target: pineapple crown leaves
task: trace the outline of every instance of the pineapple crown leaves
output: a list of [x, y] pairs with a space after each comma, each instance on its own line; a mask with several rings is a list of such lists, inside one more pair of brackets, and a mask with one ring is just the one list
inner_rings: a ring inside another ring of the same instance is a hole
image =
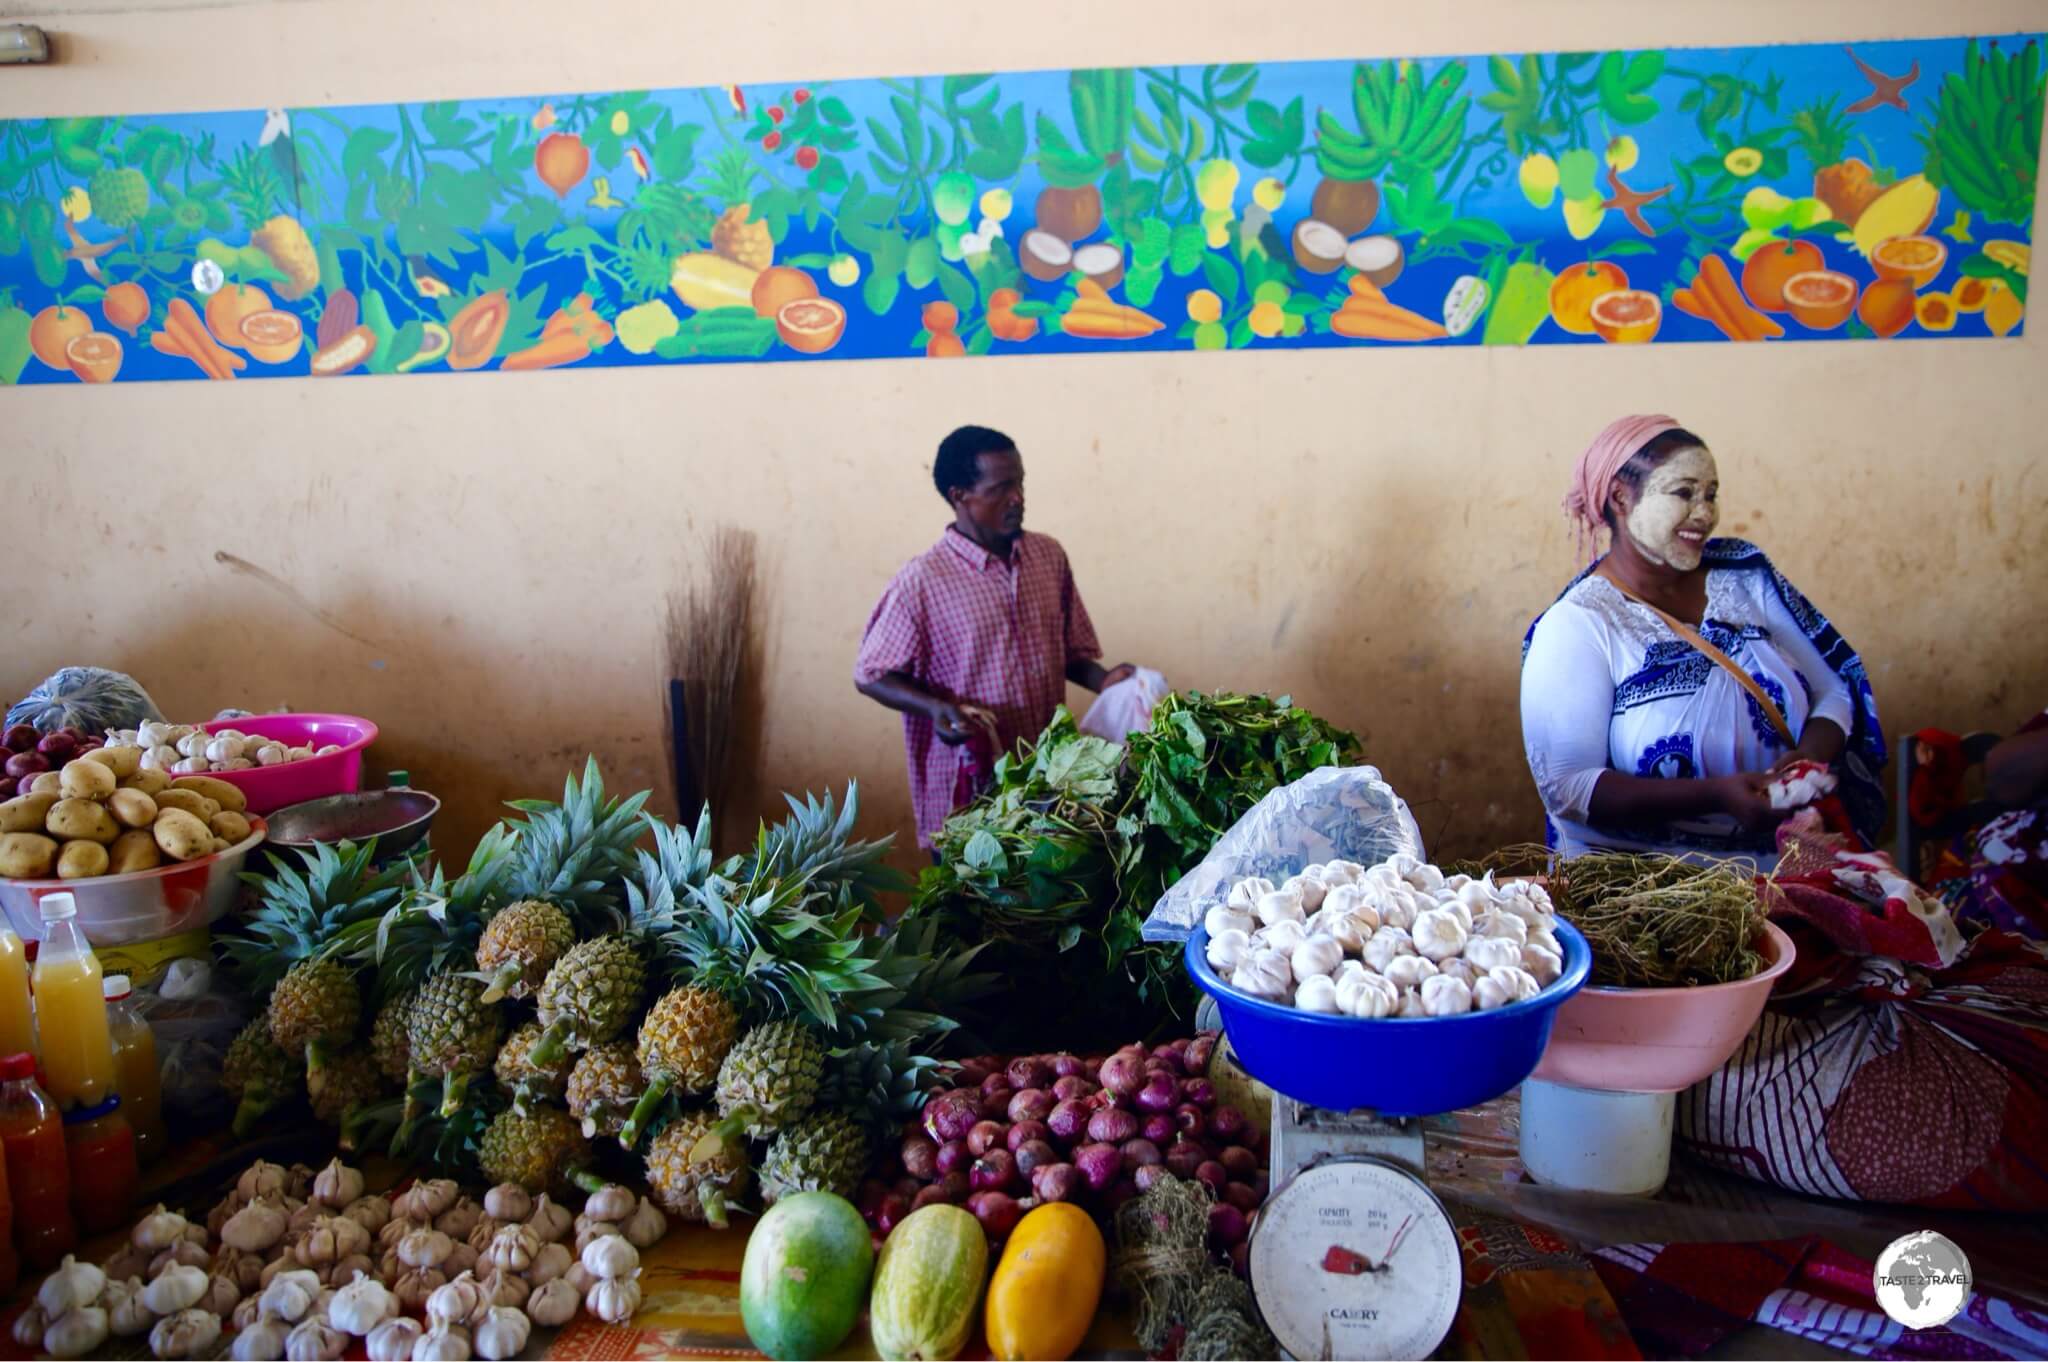
[[672, 931], [680, 924], [679, 906], [708, 881], [712, 874], [711, 818], [708, 806], [702, 810], [694, 832], [668, 825], [650, 815], [642, 815], [654, 841], [654, 849], [637, 851], [638, 882], [630, 878], [625, 882], [629, 928], [636, 932], [660, 937]]
[[898, 1126], [921, 1111], [931, 1093], [941, 1084], [942, 1062], [933, 1056], [917, 1053], [906, 1041], [894, 1040], [883, 1042], [866, 1041], [830, 1051], [818, 1101], [820, 1107], [847, 1113], [862, 1125], [874, 1139], [883, 1140]]
[[379, 919], [373, 940], [363, 943], [364, 956], [378, 965], [378, 1001], [385, 1001], [418, 985], [426, 976], [453, 965], [473, 964], [476, 945], [486, 918], [486, 907], [501, 897], [512, 869], [519, 834], [501, 822], [481, 837], [465, 870], [450, 882], [438, 862], [425, 876], [415, 869], [408, 892]]
[[566, 779], [561, 803], [536, 800], [510, 801], [507, 806], [526, 816], [513, 824], [517, 835], [516, 859], [504, 885], [511, 898], [546, 899], [568, 911], [582, 936], [615, 927], [620, 913], [619, 885], [634, 869], [635, 845], [644, 831], [640, 812], [651, 792], [645, 791], [623, 798], [608, 800], [595, 756], [588, 758], [581, 782], [573, 774]]
[[241, 921], [244, 934], [222, 941], [222, 952], [250, 995], [266, 997], [293, 964], [333, 954], [355, 954], [365, 933], [402, 897], [413, 865], [404, 859], [378, 868], [373, 839], [365, 843], [320, 844], [296, 852], [297, 866], [290, 857], [270, 853], [271, 874], [245, 872], [241, 879], [260, 895], [260, 906]]
[[784, 795], [791, 814], [773, 826], [763, 824], [757, 834], [749, 878], [757, 882], [769, 878], [803, 880], [839, 908], [858, 905], [867, 921], [881, 920], [880, 894], [905, 893], [911, 881], [884, 863], [894, 834], [867, 842], [852, 839], [858, 815], [858, 782], [849, 782], [843, 803], [837, 805], [829, 790], [823, 797]]
[[510, 1104], [492, 1082], [473, 1082], [466, 1091], [464, 1104], [450, 1116], [440, 1116], [442, 1083], [435, 1078], [419, 1078], [409, 1085], [405, 1104], [418, 1112], [417, 1119], [401, 1125], [393, 1137], [389, 1151], [393, 1158], [424, 1165], [440, 1174], [468, 1182], [481, 1182], [480, 1153], [483, 1137], [496, 1116]]

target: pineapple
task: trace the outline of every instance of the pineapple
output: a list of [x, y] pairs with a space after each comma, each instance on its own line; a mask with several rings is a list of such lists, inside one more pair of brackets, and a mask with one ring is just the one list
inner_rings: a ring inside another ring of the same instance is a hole
[[512, 826], [517, 839], [513, 863], [505, 880], [505, 889], [516, 899], [542, 899], [561, 908], [585, 935], [614, 923], [621, 907], [617, 886], [635, 866], [635, 846], [646, 829], [640, 811], [650, 792], [608, 801], [595, 757], [588, 759], [581, 783], [573, 775], [566, 780], [562, 802], [515, 800], [510, 806], [526, 816]]
[[582, 942], [568, 950], [549, 972], [537, 996], [539, 1018], [546, 1031], [534, 1055], [542, 1063], [555, 1063], [566, 1048], [580, 1051], [617, 1038], [633, 1020], [645, 989], [647, 969], [638, 940], [621, 932]]
[[[591, 1048], [579, 1057], [567, 1080], [567, 1104], [570, 1112], [580, 1120], [586, 1137], [621, 1136], [630, 1115], [638, 1116], [637, 1106], [646, 1085], [632, 1047], [620, 1041]], [[622, 1142], [630, 1149], [633, 1142], [622, 1138]]]
[[569, 1064], [566, 1055], [550, 1067], [534, 1063], [533, 1052], [542, 1037], [539, 1023], [528, 1021], [512, 1032], [497, 1055], [494, 1070], [498, 1083], [513, 1095], [514, 1106], [523, 1109], [536, 1102], [561, 1100], [569, 1071]]
[[786, 1127], [771, 1145], [759, 1169], [763, 1202], [771, 1206], [783, 1196], [804, 1191], [827, 1191], [850, 1199], [868, 1165], [869, 1142], [859, 1123], [841, 1112], [829, 1111], [811, 1114]]
[[526, 899], [507, 905], [487, 921], [476, 949], [477, 968], [490, 979], [481, 1001], [491, 1004], [506, 996], [524, 1000], [540, 984], [549, 969], [576, 940], [575, 926], [560, 907], [542, 900]]
[[449, 1116], [462, 1106], [472, 1076], [491, 1069], [503, 1030], [499, 1011], [480, 1002], [485, 985], [467, 974], [450, 972], [433, 975], [421, 988], [409, 1012], [407, 1040], [413, 1072], [443, 1079], [442, 1116]]
[[232, 1041], [223, 1060], [222, 1087], [239, 1102], [232, 1129], [238, 1138], [246, 1137], [263, 1115], [296, 1097], [304, 1086], [304, 1066], [273, 1042], [267, 1020], [260, 1017], [245, 1026]]
[[328, 957], [305, 961], [290, 967], [271, 995], [267, 1013], [272, 1040], [288, 1054], [304, 1056], [309, 1073], [324, 1063], [328, 1048], [352, 1038], [361, 1020], [362, 1001], [353, 973], [340, 960]]
[[708, 1111], [699, 1110], [683, 1113], [655, 1138], [646, 1157], [646, 1176], [662, 1208], [684, 1219], [723, 1228], [727, 1225], [727, 1205], [745, 1195], [750, 1181], [750, 1169], [743, 1160], [728, 1151], [701, 1162], [692, 1156], [696, 1145], [712, 1131], [713, 1117]]
[[308, 1078], [308, 1092], [315, 1117], [324, 1124], [344, 1130], [357, 1110], [376, 1101], [385, 1089], [374, 1056], [360, 1048], [337, 1056]]
[[515, 1182], [533, 1193], [550, 1192], [560, 1194], [572, 1187], [571, 1176], [589, 1162], [590, 1149], [575, 1119], [559, 1107], [541, 1106], [527, 1112], [508, 1111], [497, 1116], [483, 1136], [478, 1160], [488, 1182], [496, 1183]]
[[798, 1021], [780, 1020], [757, 1026], [740, 1038], [721, 1066], [715, 1090], [720, 1119], [690, 1152], [693, 1160], [717, 1158], [742, 1132], [764, 1140], [808, 1112], [815, 1103], [824, 1074], [827, 1055], [815, 1033]]
[[657, 1107], [672, 1089], [695, 1095], [708, 1090], [717, 1079], [719, 1068], [737, 1040], [740, 1018], [730, 1000], [705, 987], [690, 986], [672, 990], [656, 1002], [642, 1021], [638, 1036], [638, 1067], [647, 1077], [645, 1091], [620, 1133], [621, 1142], [631, 1149]]
[[407, 1081], [410, 1065], [407, 1031], [411, 1006], [418, 993], [414, 990], [403, 993], [386, 1002], [377, 1013], [371, 1032], [371, 1051], [381, 1076], [390, 1084], [401, 1085]]

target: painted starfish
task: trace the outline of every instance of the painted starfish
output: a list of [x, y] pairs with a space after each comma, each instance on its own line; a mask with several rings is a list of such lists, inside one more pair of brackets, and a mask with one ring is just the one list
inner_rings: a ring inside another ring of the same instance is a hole
[[1655, 236], [1657, 231], [1642, 214], [1641, 208], [1671, 193], [1673, 186], [1669, 184], [1654, 190], [1646, 191], [1633, 190], [1623, 183], [1618, 172], [1610, 166], [1605, 176], [1612, 195], [1603, 202], [1603, 208], [1619, 210], [1640, 233], [1646, 236]]
[[64, 226], [73, 243], [72, 247], [64, 253], [64, 259], [81, 263], [87, 275], [97, 282], [102, 282], [104, 278], [98, 259], [125, 243], [129, 235], [125, 232], [110, 241], [99, 243], [92, 243], [82, 235], [73, 222], [66, 220]]
[[1845, 46], [1845, 50], [1860, 72], [1874, 86], [1871, 94], [1847, 106], [1845, 112], [1858, 115], [1886, 104], [1906, 111], [1909, 107], [1901, 92], [1919, 78], [1920, 70], [1917, 58], [1902, 77], [1890, 77], [1872, 67], [1855, 54], [1852, 48]]

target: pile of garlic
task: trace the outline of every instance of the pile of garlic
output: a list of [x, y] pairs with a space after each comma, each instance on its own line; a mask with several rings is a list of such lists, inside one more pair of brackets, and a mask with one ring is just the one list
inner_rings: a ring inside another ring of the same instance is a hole
[[210, 733], [199, 727], [149, 721], [132, 730], [107, 730], [106, 741], [109, 746], [138, 746], [144, 749], [140, 767], [175, 775], [201, 774], [286, 764], [341, 750], [337, 744], [295, 746], [230, 728]]
[[1544, 888], [1527, 881], [1504, 883], [1443, 873], [1411, 856], [1399, 855], [1369, 869], [1348, 860], [1310, 866], [1278, 886], [1260, 877], [1238, 881], [1226, 901], [1206, 914], [1207, 961], [1232, 987], [1253, 996], [1312, 1012], [1372, 1019], [1442, 1017], [1492, 1009], [1533, 997], [1561, 974], [1563, 951], [1554, 933], [1555, 910]]

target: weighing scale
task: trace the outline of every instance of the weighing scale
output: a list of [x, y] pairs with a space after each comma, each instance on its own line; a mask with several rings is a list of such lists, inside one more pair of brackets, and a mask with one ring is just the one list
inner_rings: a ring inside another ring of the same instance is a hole
[[1423, 1118], [1383, 1118], [1369, 1111], [1333, 1112], [1274, 1094], [1269, 1163], [1274, 1190], [1257, 1217], [1250, 1240], [1249, 1273], [1264, 1320], [1289, 1356], [1299, 1359], [1381, 1359], [1429, 1357], [1449, 1332], [1461, 1299], [1463, 1272], [1461, 1245], [1448, 1211], [1425, 1183]]

